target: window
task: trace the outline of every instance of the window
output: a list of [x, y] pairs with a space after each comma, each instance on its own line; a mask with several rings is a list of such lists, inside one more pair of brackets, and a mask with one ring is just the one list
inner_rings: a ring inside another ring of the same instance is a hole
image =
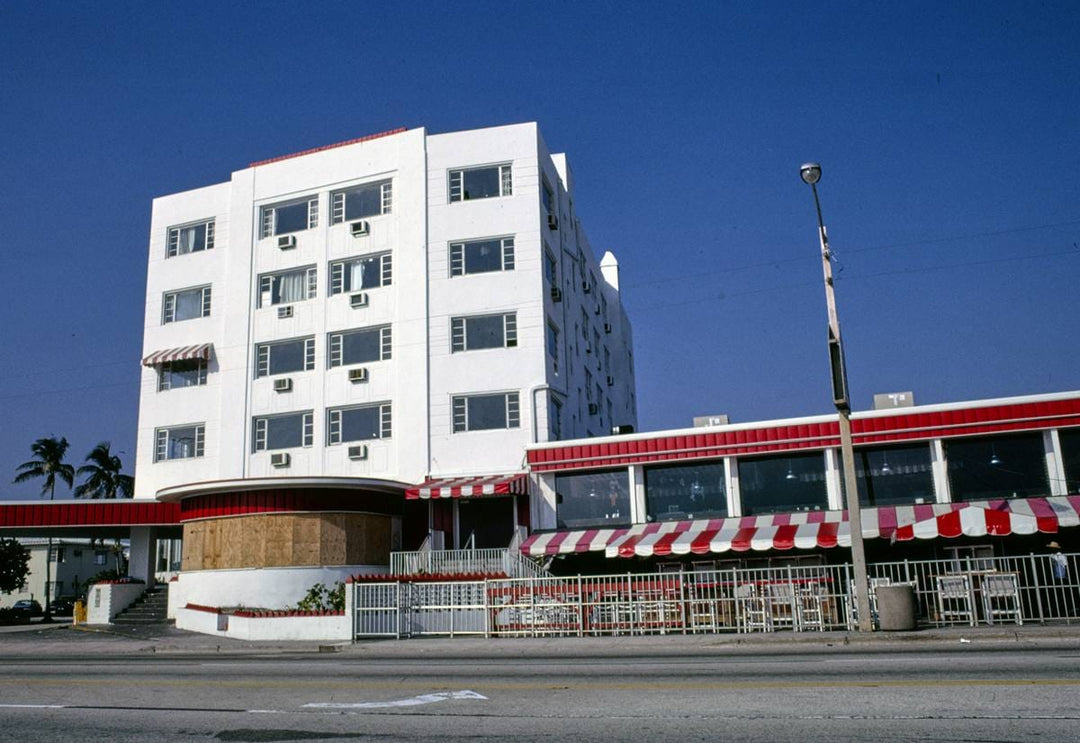
[[348, 442], [390, 438], [392, 426], [391, 404], [387, 403], [343, 408], [329, 409], [327, 417], [327, 441], [330, 446]]
[[330, 368], [392, 359], [392, 335], [390, 326], [384, 326], [332, 333], [328, 335], [328, 364]]
[[163, 303], [163, 324], [210, 316], [211, 309], [211, 286], [181, 290], [164, 294]]
[[189, 425], [158, 429], [156, 431], [155, 462], [170, 460], [202, 457], [204, 452], [204, 424], [192, 424]]
[[256, 345], [256, 378], [303, 371], [309, 371], [315, 369], [315, 341], [314, 336], [261, 344]]
[[330, 263], [330, 296], [334, 295], [391, 285], [392, 281], [392, 261], [390, 253], [377, 254]]
[[253, 432], [253, 448], [254, 452], [313, 446], [313, 410], [281, 415], [259, 417], [254, 419]]
[[516, 428], [520, 427], [519, 396], [517, 392], [459, 396], [452, 397], [453, 423], [453, 432]]
[[258, 307], [263, 307], [281, 304], [288, 304], [314, 298], [316, 294], [317, 285], [316, 270], [315, 266], [309, 266], [273, 274], [264, 274], [259, 276], [259, 288]]
[[214, 248], [215, 221], [213, 219], [187, 225], [168, 228], [167, 257], [173, 257]]
[[557, 440], [561, 439], [562, 430], [561, 425], [561, 416], [562, 406], [559, 402], [553, 395], [549, 395], [548, 410], [550, 440]]
[[1066, 492], [1071, 494], [1080, 492], [1080, 427], [1070, 429], [1060, 429], [1059, 437], [1066, 480]]
[[582, 336], [587, 344], [589, 337], [589, 318], [586, 310], [583, 306], [581, 309], [581, 322]]
[[318, 199], [316, 195], [300, 200], [292, 201], [265, 207], [261, 211], [261, 221], [260, 238], [268, 237], [306, 230], [316, 227], [318, 223]]
[[611, 356], [610, 351], [606, 346], [604, 349], [604, 357], [603, 368], [606, 373], [610, 375], [610, 360]]
[[511, 165], [507, 164], [465, 169], [453, 170], [449, 171], [449, 202], [456, 202], [512, 195], [512, 180]]
[[510, 237], [454, 243], [450, 243], [450, 277], [498, 271], [514, 270], [514, 239]]
[[547, 347], [547, 351], [552, 361], [553, 367], [553, 373], [558, 374], [559, 370], [559, 329], [549, 320], [547, 327], [546, 343]]
[[451, 352], [457, 352], [492, 348], [513, 347], [517, 346], [516, 313], [501, 314], [467, 317], [451, 317]]
[[593, 342], [592, 349], [596, 359], [597, 359], [597, 368], [599, 371], [602, 367], [601, 362], [601, 351], [600, 336], [598, 331], [594, 329], [593, 332]]
[[94, 559], [94, 564], [97, 566], [103, 566], [107, 564], [108, 552], [104, 550], [95, 550]]
[[351, 221], [391, 213], [392, 205], [392, 181], [386, 180], [331, 193], [331, 224], [338, 224], [344, 221]]
[[821, 451], [816, 453], [754, 458], [739, 458], [738, 463], [739, 481], [742, 498], [742, 509], [745, 516], [791, 511], [826, 510], [828, 505], [824, 455]]
[[726, 517], [727, 509], [724, 464], [721, 460], [696, 464], [682, 464], [644, 468], [647, 511], [647, 521], [653, 521]]
[[1041, 433], [1022, 433], [1018, 434], [949, 440], [945, 442], [945, 457], [948, 464], [948, 478], [953, 502], [986, 499], [1037, 496], [1050, 494], [1043, 437]]
[[[936, 499], [932, 470], [930, 445], [924, 444], [881, 447], [860, 447], [855, 450], [856, 475], [861, 505], [868, 506], [935, 503]], [[846, 494], [844, 481], [841, 477], [841, 492]], [[842, 472], [843, 462], [842, 453], [838, 463]]]
[[158, 391], [166, 391], [179, 388], [205, 385], [207, 381], [207, 369], [208, 365], [206, 359], [192, 359], [167, 362], [160, 365]]
[[546, 177], [542, 177], [542, 186], [541, 193], [543, 206], [548, 216], [555, 216], [557, 213], [555, 203], [555, 199], [553, 190], [549, 184]]
[[587, 400], [590, 404], [593, 400], [593, 377], [591, 371], [585, 370], [585, 392]]
[[545, 246], [544, 257], [544, 271], [546, 279], [551, 287], [559, 287], [557, 264], [555, 256], [550, 249]]
[[567, 528], [598, 526], [611, 527], [630, 523], [630, 487], [628, 470], [623, 469], [610, 471], [555, 476], [557, 528]]

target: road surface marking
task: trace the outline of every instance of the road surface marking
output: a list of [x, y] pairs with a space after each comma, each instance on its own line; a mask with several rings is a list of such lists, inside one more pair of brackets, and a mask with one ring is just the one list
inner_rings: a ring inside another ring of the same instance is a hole
[[445, 701], [453, 699], [475, 699], [486, 700], [486, 697], [475, 692], [467, 690], [453, 692], [444, 692], [421, 695], [405, 699], [382, 702], [336, 703], [309, 703], [304, 705], [305, 708], [334, 709], [370, 709], [415, 706]]

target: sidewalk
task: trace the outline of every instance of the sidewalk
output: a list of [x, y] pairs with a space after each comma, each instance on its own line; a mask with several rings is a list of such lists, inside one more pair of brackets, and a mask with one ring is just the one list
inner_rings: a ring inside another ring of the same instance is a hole
[[339, 642], [247, 642], [178, 630], [171, 625], [129, 626], [72, 626], [66, 623], [34, 624], [0, 628], [0, 658], [76, 656], [87, 660], [96, 657], [198, 655], [233, 656], [339, 653], [346, 657], [380, 659], [439, 657], [468, 659], [529, 657], [566, 658], [635, 656], [639, 657], [722, 656], [741, 654], [799, 654], [815, 652], [919, 652], [936, 649], [1005, 649], [1019, 646], [1055, 646], [1080, 650], [1080, 624], [1026, 625], [1004, 625], [917, 630], [910, 632], [877, 632], [865, 635], [854, 632], [831, 632], [670, 635], [564, 638], [422, 638], [406, 640], [367, 640], [351, 644]]

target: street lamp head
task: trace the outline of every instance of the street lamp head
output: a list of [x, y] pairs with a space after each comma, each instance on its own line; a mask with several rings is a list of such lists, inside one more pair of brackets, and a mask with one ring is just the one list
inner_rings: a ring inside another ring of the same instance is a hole
[[800, 168], [800, 175], [802, 180], [808, 185], [814, 186], [820, 180], [821, 174], [821, 167], [819, 163], [811, 162], [803, 164]]

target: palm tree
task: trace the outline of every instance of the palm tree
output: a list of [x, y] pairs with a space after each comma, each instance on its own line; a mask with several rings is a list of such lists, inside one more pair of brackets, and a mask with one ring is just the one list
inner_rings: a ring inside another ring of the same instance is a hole
[[110, 442], [101, 442], [86, 456], [85, 461], [89, 463], [78, 468], [75, 475], [87, 477], [83, 483], [75, 487], [74, 494], [76, 498], [88, 497], [94, 499], [101, 498], [108, 499], [133, 497], [134, 488], [134, 477], [121, 474], [122, 464], [120, 458], [110, 452]]
[[[74, 484], [74, 468], [63, 460], [69, 445], [65, 437], [57, 440], [55, 436], [36, 440], [31, 446], [32, 453], [38, 458], [19, 465], [16, 469], [18, 473], [13, 483], [21, 483], [30, 479], [40, 477], [44, 478], [41, 494], [48, 493], [50, 500], [54, 500], [56, 480], [57, 476], [70, 487]], [[51, 622], [51, 577], [52, 541], [50, 536], [47, 543], [45, 606], [42, 622]]]

